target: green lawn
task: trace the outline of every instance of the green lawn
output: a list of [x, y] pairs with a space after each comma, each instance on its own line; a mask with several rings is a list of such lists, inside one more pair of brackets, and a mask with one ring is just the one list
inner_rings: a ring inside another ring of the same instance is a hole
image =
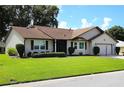
[[[79, 75], [96, 73], [100, 72], [104, 72], [118, 70], [123, 70], [124, 68], [124, 60], [118, 59], [107, 58], [101, 57], [88, 56], [76, 57], [55, 58], [29, 58], [25, 59], [15, 58], [11, 58], [5, 55], [0, 54], [0, 85], [4, 84], [8, 84], [15, 83], [16, 80], [16, 83], [30, 81], [38, 80], [42, 80], [46, 79], [63, 77], [70, 76]], [[13, 83], [12, 80], [15, 80]]]

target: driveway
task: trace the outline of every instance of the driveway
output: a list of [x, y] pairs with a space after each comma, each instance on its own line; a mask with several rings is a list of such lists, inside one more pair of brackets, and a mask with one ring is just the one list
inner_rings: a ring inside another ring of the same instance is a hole
[[112, 72], [99, 74], [89, 75], [83, 76], [73, 77], [60, 79], [56, 79], [52, 80], [42, 81], [27, 83], [20, 84], [10, 85], [8, 86], [17, 87], [124, 87], [124, 71], [118, 71], [116, 72]]
[[110, 57], [115, 58], [124, 59], [124, 56], [112, 56]]

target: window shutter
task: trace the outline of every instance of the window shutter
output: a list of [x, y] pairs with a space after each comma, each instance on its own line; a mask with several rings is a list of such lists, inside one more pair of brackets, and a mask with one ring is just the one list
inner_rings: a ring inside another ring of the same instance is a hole
[[34, 44], [34, 40], [31, 40], [31, 50], [33, 50]]
[[71, 42], [71, 47], [73, 47], [73, 42]]
[[87, 42], [85, 42], [85, 51], [87, 48]]
[[48, 50], [48, 41], [46, 41], [46, 50]]

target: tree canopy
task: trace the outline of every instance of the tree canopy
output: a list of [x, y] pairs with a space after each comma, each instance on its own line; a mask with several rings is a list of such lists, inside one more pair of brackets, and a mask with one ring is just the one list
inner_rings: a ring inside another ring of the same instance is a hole
[[105, 31], [108, 33], [116, 39], [119, 40], [124, 41], [124, 28], [120, 26], [114, 25], [116, 26], [114, 26], [107, 30]]
[[8, 29], [7, 28], [12, 25], [17, 26], [21, 26], [25, 27], [29, 25], [31, 22], [32, 19], [34, 23], [34, 25], [47, 26], [52, 27], [56, 27], [57, 29], [58, 25], [57, 16], [59, 12], [59, 8], [57, 6], [45, 5], [20, 5], [12, 6], [14, 5], [10, 5], [8, 6], [0, 6], [0, 39], [6, 35]]

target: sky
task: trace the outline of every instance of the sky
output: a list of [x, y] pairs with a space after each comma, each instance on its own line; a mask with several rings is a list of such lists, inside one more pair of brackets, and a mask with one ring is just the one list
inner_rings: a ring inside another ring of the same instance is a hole
[[122, 5], [107, 5], [109, 6], [105, 5], [104, 6], [102, 5], [88, 5], [90, 6], [86, 5], [60, 5], [58, 6], [60, 10], [59, 9], [59, 14], [57, 18], [59, 22], [59, 28], [67, 28], [76, 29], [88, 27], [94, 26], [98, 26], [102, 29], [105, 30], [115, 25], [117, 25], [124, 26], [124, 5], [120, 6]]

